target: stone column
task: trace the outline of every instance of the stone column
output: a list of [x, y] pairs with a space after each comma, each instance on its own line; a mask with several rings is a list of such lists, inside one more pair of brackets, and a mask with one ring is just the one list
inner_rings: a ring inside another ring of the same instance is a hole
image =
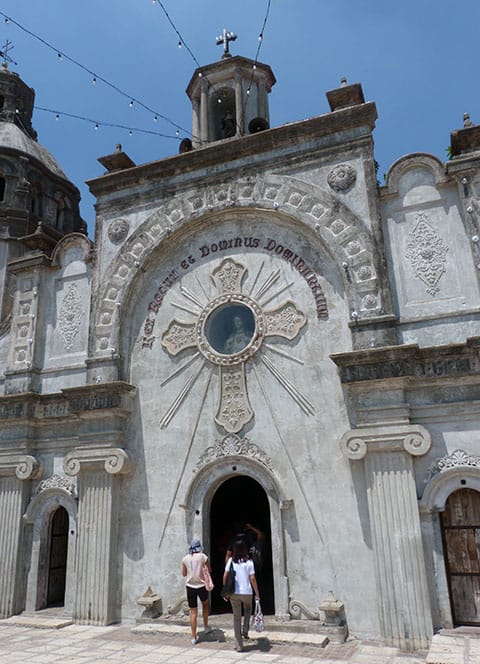
[[13, 454], [0, 457], [0, 618], [6, 618], [19, 612], [23, 609], [22, 598], [26, 580], [22, 577], [24, 556], [23, 545], [23, 514], [28, 496], [27, 492], [28, 486], [25, 481], [38, 478], [41, 473], [41, 466], [35, 458], [29, 455]]
[[106, 625], [116, 619], [115, 608], [117, 549], [118, 494], [119, 475], [129, 472], [130, 465], [127, 453], [120, 448], [101, 448], [78, 448], [67, 454], [64, 460], [64, 468], [66, 473], [72, 476], [78, 475], [78, 492], [79, 502], [77, 531], [78, 535], [76, 555], [76, 586], [73, 613], [73, 617], [76, 622], [85, 624]]
[[235, 79], [235, 96], [236, 118], [236, 122], [237, 126], [236, 131], [236, 135], [240, 136], [244, 135], [244, 118], [243, 95], [243, 91], [242, 87], [243, 83], [241, 76], [237, 75]]
[[201, 145], [200, 136], [200, 108], [198, 99], [194, 99], [192, 102], [192, 143], [194, 147], [198, 147]]
[[342, 438], [342, 449], [348, 458], [354, 460], [364, 459], [368, 504], [377, 588], [379, 617], [382, 633], [388, 644], [406, 650], [416, 650], [428, 648], [433, 632], [417, 497], [414, 477], [412, 457], [425, 454], [430, 448], [431, 442], [429, 434], [422, 426], [405, 426], [394, 427], [374, 427], [350, 431]]
[[202, 78], [201, 85], [200, 110], [200, 138], [201, 144], [208, 142], [209, 135], [208, 132], [208, 118], [209, 114], [208, 110], [208, 84], [206, 80]]

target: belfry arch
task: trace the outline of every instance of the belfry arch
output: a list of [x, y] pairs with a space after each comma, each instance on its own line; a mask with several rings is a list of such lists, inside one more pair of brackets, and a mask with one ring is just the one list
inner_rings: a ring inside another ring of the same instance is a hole
[[210, 528], [210, 512], [214, 496], [221, 485], [228, 480], [235, 477], [247, 477], [256, 481], [265, 492], [270, 511], [271, 547], [275, 555], [273, 567], [273, 587], [275, 599], [275, 614], [278, 619], [286, 619], [290, 617], [288, 611], [289, 596], [286, 570], [283, 519], [283, 512], [291, 507], [292, 502], [284, 496], [279, 483], [269, 468], [256, 459], [231, 454], [207, 464], [198, 471], [188, 490], [184, 501], [186, 536], [188, 541], [194, 536], [201, 535], [205, 550], [209, 551], [212, 547]]

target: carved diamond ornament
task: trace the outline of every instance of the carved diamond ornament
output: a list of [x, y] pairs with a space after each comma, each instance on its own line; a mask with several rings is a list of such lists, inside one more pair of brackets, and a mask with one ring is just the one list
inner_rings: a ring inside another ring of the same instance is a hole
[[[254, 296], [242, 292], [242, 284], [247, 273], [247, 268], [228, 257], [211, 274], [218, 294], [205, 304], [185, 288], [181, 288], [182, 294], [200, 309], [195, 322], [171, 321], [162, 337], [162, 344], [171, 356], [175, 356], [189, 349], [196, 349], [196, 356], [203, 356], [204, 360], [218, 369], [219, 377], [219, 396], [215, 421], [230, 433], [237, 433], [253, 418], [253, 411], [248, 398], [245, 364], [258, 353], [269, 337], [279, 337], [289, 341], [295, 339], [306, 322], [306, 317], [290, 299], [276, 308], [267, 310], [260, 304], [261, 299], [278, 279], [281, 274], [278, 270], [272, 273], [258, 289]], [[263, 363], [303, 410], [309, 414], [313, 413], [313, 406], [280, 371], [268, 358], [260, 357]], [[186, 384], [161, 421], [161, 426], [167, 426], [193, 385], [204, 364]], [[260, 269], [254, 284], [260, 275]]]
[[427, 286], [426, 291], [432, 296], [436, 295], [439, 291], [438, 283], [441, 277], [446, 270], [446, 254], [448, 249], [434, 227], [428, 223], [428, 217], [424, 212], [415, 216], [415, 225], [409, 234], [408, 251], [405, 257], [409, 259], [416, 276], [422, 280]]

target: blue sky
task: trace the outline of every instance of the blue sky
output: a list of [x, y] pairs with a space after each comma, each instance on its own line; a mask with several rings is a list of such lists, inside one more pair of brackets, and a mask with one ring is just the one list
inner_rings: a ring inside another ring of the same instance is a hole
[[[445, 160], [451, 131], [463, 125], [463, 112], [469, 112], [473, 123], [480, 122], [479, 52], [480, 1], [466, 0], [459, 4], [449, 0], [403, 0], [399, 2], [368, 0], [272, 0], [258, 60], [271, 65], [278, 81], [270, 96], [271, 127], [329, 112], [325, 92], [338, 86], [342, 75], [351, 83], [361, 82], [366, 99], [376, 101], [379, 117], [374, 135], [380, 179], [396, 159], [410, 152], [429, 152]], [[82, 0], [76, 3], [63, 0], [1, 0], [0, 11], [114, 85], [187, 130], [191, 129], [191, 105], [184, 91], [197, 64], [186, 48], [178, 48], [178, 37], [161, 8], [150, 0]], [[129, 100], [66, 60], [14, 24], [0, 17], [0, 43], [10, 40], [14, 46], [9, 55], [19, 64], [9, 66], [36, 90], [36, 106], [106, 122], [168, 134], [168, 138], [100, 126], [96, 131], [93, 124], [38, 110], [33, 115], [40, 142], [53, 153], [71, 180], [79, 187], [82, 196], [81, 213], [93, 231], [94, 201], [83, 182], [104, 173], [96, 158], [112, 152], [118, 142], [137, 164], [153, 161], [177, 153], [179, 140], [189, 133], [181, 131], [177, 139], [175, 127], [135, 104], [130, 108]], [[242, 0], [238, 3], [215, 0], [162, 0], [163, 5], [200, 66], [219, 60], [222, 51], [214, 42], [224, 27], [238, 34], [231, 53], [255, 58], [268, 0]]]

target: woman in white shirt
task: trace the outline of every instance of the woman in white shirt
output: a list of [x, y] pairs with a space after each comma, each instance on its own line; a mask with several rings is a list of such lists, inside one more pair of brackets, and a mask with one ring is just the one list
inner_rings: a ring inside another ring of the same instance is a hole
[[[232, 557], [227, 560], [224, 573], [223, 584], [227, 579], [231, 563], [235, 572], [235, 592], [229, 597], [233, 611], [234, 631], [236, 643], [236, 649], [239, 653], [243, 651], [243, 638], [248, 639], [248, 632], [252, 607], [252, 595], [254, 591], [258, 601], [260, 598], [255, 573], [254, 563], [249, 556], [247, 546], [244, 541], [236, 541], [233, 545], [233, 550]], [[242, 606], [244, 612], [243, 627], [242, 624]]]
[[182, 559], [182, 573], [186, 580], [186, 589], [188, 605], [190, 610], [190, 622], [192, 635], [191, 642], [193, 646], [198, 642], [197, 629], [197, 617], [198, 613], [197, 598], [201, 600], [202, 606], [203, 623], [205, 631], [209, 631], [208, 620], [208, 593], [206, 589], [204, 580], [201, 577], [202, 568], [205, 564], [211, 574], [211, 570], [207, 555], [203, 553], [201, 544], [198, 539], [193, 539], [189, 548], [189, 553]]

